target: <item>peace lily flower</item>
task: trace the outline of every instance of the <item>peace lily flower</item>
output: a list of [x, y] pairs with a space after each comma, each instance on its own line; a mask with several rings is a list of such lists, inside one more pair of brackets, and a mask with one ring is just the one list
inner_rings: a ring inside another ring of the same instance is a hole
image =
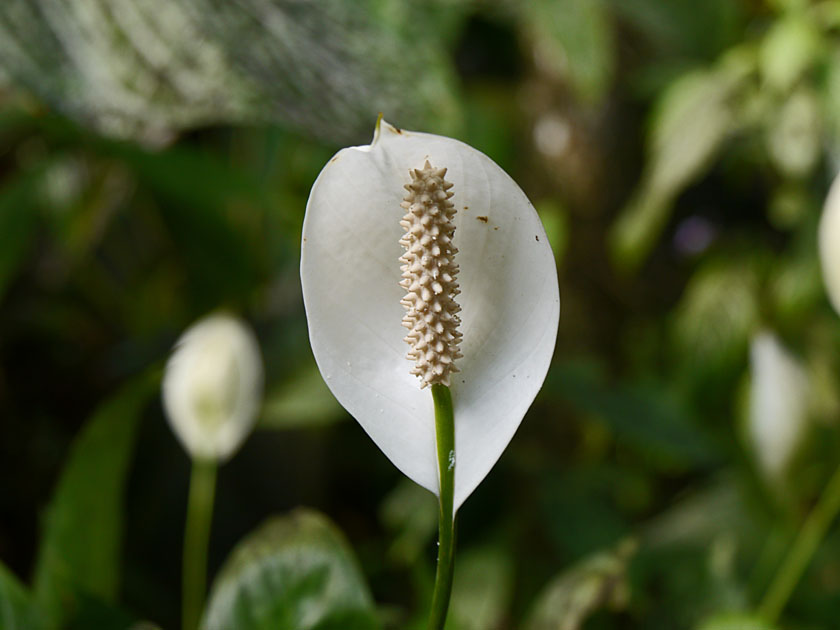
[[829, 298], [835, 310], [840, 314], [840, 175], [834, 180], [827, 197], [820, 222], [818, 235], [820, 256], [824, 281]]
[[258, 346], [253, 334], [243, 322], [229, 315], [215, 314], [200, 320], [187, 330], [178, 341], [166, 367], [163, 383], [163, 401], [170, 426], [192, 458], [225, 461], [237, 450], [253, 428], [259, 404], [262, 385], [262, 365]]
[[455, 139], [399, 129], [381, 120], [370, 145], [343, 149], [328, 162], [312, 187], [303, 227], [301, 270], [303, 294], [314, 357], [330, 390], [386, 455], [408, 477], [436, 494], [440, 494], [434, 401], [426, 385], [450, 386], [454, 418], [454, 447], [449, 454], [449, 469], [454, 468], [454, 510], [459, 507], [496, 463], [543, 383], [554, 350], [560, 305], [555, 263], [545, 231], [530, 201], [510, 177], [486, 155]]

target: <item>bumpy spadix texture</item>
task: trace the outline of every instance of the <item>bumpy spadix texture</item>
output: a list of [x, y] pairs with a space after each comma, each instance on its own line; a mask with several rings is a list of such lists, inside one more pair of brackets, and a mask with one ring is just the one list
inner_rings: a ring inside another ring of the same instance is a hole
[[498, 460], [542, 384], [553, 353], [559, 317], [559, 293], [554, 258], [536, 211], [514, 181], [487, 156], [465, 144], [450, 138], [402, 130], [382, 121], [370, 146], [345, 148], [328, 161], [312, 188], [303, 225], [301, 276], [311, 344], [315, 358], [328, 387], [393, 463], [415, 482], [436, 493], [438, 480], [433, 401], [429, 390], [420, 388], [406, 355], [403, 300], [406, 296], [398, 260], [405, 252], [399, 241], [406, 233], [400, 224], [410, 171], [426, 164], [448, 169], [444, 178], [454, 184], [453, 246], [457, 248], [460, 319], [459, 372], [450, 375], [455, 422], [455, 508], [461, 505]]
[[404, 340], [412, 347], [407, 356], [416, 364], [411, 373], [421, 378], [421, 388], [433, 384], [450, 385], [450, 373], [459, 371], [453, 362], [462, 356], [458, 350], [461, 334], [457, 329], [461, 321], [457, 314], [461, 309], [454, 298], [461, 292], [455, 279], [458, 272], [455, 256], [458, 250], [453, 246], [455, 207], [451, 200], [453, 184], [445, 180], [446, 168], [434, 169], [427, 159], [423, 168], [410, 170], [412, 181], [404, 186], [408, 193], [401, 205], [408, 211], [400, 223], [405, 232], [399, 243], [407, 250], [400, 258], [403, 279], [400, 284], [407, 292], [401, 302], [407, 311], [402, 324], [409, 331]]
[[167, 417], [175, 434], [192, 457], [225, 461], [238, 449], [253, 427], [260, 402], [263, 374], [259, 349], [254, 335], [242, 321], [229, 315], [218, 314], [206, 317], [193, 325], [179, 339], [166, 367], [163, 382], [163, 401]]
[[840, 314], [840, 175], [838, 175], [832, 185], [826, 200], [819, 227], [818, 239], [823, 278], [829, 298], [835, 310]]

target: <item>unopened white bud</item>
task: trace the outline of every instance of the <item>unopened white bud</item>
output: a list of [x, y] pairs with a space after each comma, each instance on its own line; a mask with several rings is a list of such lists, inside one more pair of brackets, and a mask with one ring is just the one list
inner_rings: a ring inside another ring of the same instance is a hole
[[818, 241], [823, 278], [828, 296], [835, 310], [840, 314], [840, 175], [833, 182], [826, 200], [819, 226]]
[[782, 475], [800, 443], [808, 424], [808, 409], [809, 381], [804, 367], [781, 343], [774, 334], [763, 330], [752, 339], [750, 352], [751, 374], [749, 432], [762, 472], [771, 480], [776, 480]]
[[258, 344], [252, 332], [238, 319], [228, 315], [212, 315], [199, 321], [187, 330], [178, 341], [166, 367], [163, 383], [163, 400], [166, 413], [172, 429], [191, 457], [224, 461], [236, 451], [253, 428], [262, 392], [263, 369]]

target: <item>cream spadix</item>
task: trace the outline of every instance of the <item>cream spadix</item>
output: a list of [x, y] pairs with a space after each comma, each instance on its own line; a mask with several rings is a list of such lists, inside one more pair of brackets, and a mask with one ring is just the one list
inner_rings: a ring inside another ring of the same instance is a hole
[[455, 278], [459, 269], [454, 260], [457, 250], [453, 244], [455, 207], [450, 199], [452, 184], [444, 180], [446, 169], [434, 169], [427, 159], [424, 168], [410, 171], [412, 181], [404, 186], [408, 193], [401, 205], [407, 212], [400, 224], [406, 232], [399, 242], [407, 250], [400, 258], [403, 281], [399, 284], [408, 292], [401, 302], [407, 311], [402, 324], [410, 331], [404, 340], [412, 347], [407, 357], [416, 363], [412, 373], [421, 379], [421, 388], [433, 384], [450, 385], [450, 373], [458, 371], [453, 362], [462, 356], [458, 350], [461, 333], [457, 330], [460, 320], [457, 314], [461, 308], [454, 299], [460, 292]]
[[[303, 227], [301, 270], [303, 294], [314, 357], [331, 391], [389, 458], [407, 476], [436, 494], [438, 490], [433, 397], [421, 386], [436, 375], [450, 380], [455, 419], [455, 508], [461, 505], [494, 465], [509, 442], [545, 378], [555, 345], [560, 303], [554, 259], [540, 220], [524, 193], [504, 171], [484, 154], [454, 139], [401, 130], [383, 121], [378, 125], [371, 145], [343, 149], [328, 162], [312, 187]], [[421, 363], [411, 338], [407, 360], [403, 320], [410, 324], [409, 339], [414, 328], [411, 308], [419, 305], [410, 290], [416, 280], [423, 321], [438, 307], [456, 299], [461, 312], [453, 309], [447, 322], [433, 322], [443, 337], [421, 337], [441, 352]], [[444, 193], [437, 208], [449, 220], [421, 246], [423, 219], [432, 231], [431, 202], [412, 219], [412, 185], [435, 177], [434, 191]], [[455, 292], [442, 294], [449, 275]], [[410, 235], [416, 227], [419, 241], [412, 243]], [[414, 245], [430, 249], [425, 253], [411, 250]], [[441, 249], [437, 262], [432, 263], [436, 247]]]

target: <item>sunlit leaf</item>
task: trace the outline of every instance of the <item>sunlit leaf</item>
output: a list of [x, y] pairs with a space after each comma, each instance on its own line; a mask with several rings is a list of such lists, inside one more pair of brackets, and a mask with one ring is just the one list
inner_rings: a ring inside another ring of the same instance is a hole
[[815, 60], [819, 52], [820, 43], [820, 34], [817, 28], [808, 18], [806, 12], [799, 11], [790, 13], [781, 19], [774, 21], [762, 42], [760, 50], [760, 70], [768, 86], [782, 92], [789, 90]]
[[107, 602], [113, 601], [118, 592], [120, 580], [120, 558], [124, 512], [123, 495], [141, 409], [157, 386], [157, 377], [146, 375], [132, 382], [99, 408], [75, 440], [47, 512], [34, 577], [34, 591], [36, 600], [47, 612], [52, 627], [76, 615], [77, 593], [98, 597]]
[[770, 120], [767, 130], [767, 143], [769, 155], [778, 169], [784, 174], [793, 177], [802, 177], [811, 172], [820, 156], [822, 141], [822, 116], [816, 94], [810, 90], [802, 88], [796, 91], [783, 102], [776, 116]]
[[324, 516], [314, 511], [299, 509], [289, 515], [270, 519], [236, 546], [214, 582], [202, 626], [206, 630], [374, 630], [379, 627], [370, 594], [351, 550], [340, 531]]

